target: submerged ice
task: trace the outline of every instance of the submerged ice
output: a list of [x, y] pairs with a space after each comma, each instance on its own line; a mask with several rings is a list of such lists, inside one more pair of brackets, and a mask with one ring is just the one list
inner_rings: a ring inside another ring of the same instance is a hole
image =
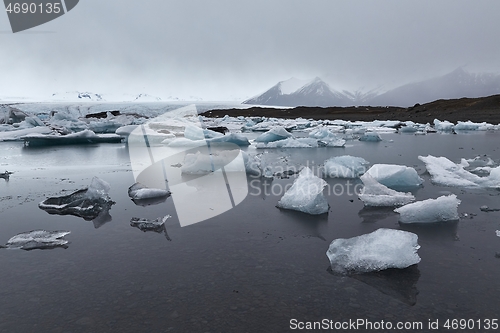
[[313, 171], [309, 167], [304, 167], [291, 187], [278, 202], [277, 207], [285, 209], [295, 210], [309, 214], [316, 215], [327, 213], [329, 208], [328, 202], [323, 195], [323, 190], [327, 183], [322, 179], [314, 175]]
[[353, 274], [384, 270], [390, 268], [397, 268], [402, 269], [418, 263], [421, 260], [417, 253], [419, 248], [417, 235], [406, 231], [381, 228], [371, 233], [347, 239], [336, 239], [330, 245], [327, 254], [331, 265], [332, 271], [341, 274]]
[[430, 223], [437, 222], [454, 221], [459, 219], [458, 207], [461, 202], [453, 193], [452, 195], [442, 196], [436, 199], [429, 199], [412, 203], [396, 209], [394, 211], [400, 214], [399, 222], [403, 223]]
[[134, 200], [141, 200], [157, 198], [165, 197], [171, 194], [168, 190], [156, 188], [150, 188], [140, 183], [136, 183], [128, 188], [128, 196]]

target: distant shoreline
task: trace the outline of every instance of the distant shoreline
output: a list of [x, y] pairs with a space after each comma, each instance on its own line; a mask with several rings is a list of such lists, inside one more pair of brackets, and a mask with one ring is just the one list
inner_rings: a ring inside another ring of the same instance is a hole
[[348, 107], [309, 107], [283, 108], [253, 107], [246, 109], [216, 109], [207, 111], [203, 113], [204, 116], [218, 118], [223, 117], [227, 115], [236, 117], [239, 116], [251, 117], [262, 116], [278, 118], [287, 118], [294, 119], [299, 117], [308, 119], [323, 120], [369, 121], [380, 120], [388, 120], [411, 121], [418, 123], [432, 123], [434, 119], [445, 120], [453, 122], [461, 121], [486, 122], [494, 124], [500, 124], [500, 95], [495, 95], [491, 96], [478, 98], [466, 98], [447, 100], [439, 100], [432, 102], [407, 108], [399, 107], [374, 107], [370, 106]]

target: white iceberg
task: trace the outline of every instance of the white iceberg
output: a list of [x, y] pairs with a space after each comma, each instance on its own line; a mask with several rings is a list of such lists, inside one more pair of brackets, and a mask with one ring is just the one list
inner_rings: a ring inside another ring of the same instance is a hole
[[419, 248], [417, 235], [406, 231], [381, 228], [371, 233], [347, 239], [336, 239], [330, 245], [327, 254], [331, 265], [332, 271], [341, 274], [348, 274], [363, 273], [383, 270], [391, 268], [403, 269], [418, 263], [421, 260], [417, 253]]
[[261, 135], [255, 139], [255, 142], [259, 142], [266, 143], [282, 140], [293, 136], [286, 130], [286, 129], [281, 126], [276, 126]]
[[389, 188], [381, 184], [368, 174], [366, 174], [360, 177], [364, 185], [364, 188], [358, 196], [363, 201], [365, 206], [400, 206], [405, 205], [415, 200], [415, 197], [410, 193], [405, 193], [396, 191]]
[[448, 121], [441, 121], [437, 119], [434, 119], [434, 126], [435, 130], [440, 131], [446, 131], [452, 132], [455, 125], [452, 123]]
[[464, 122], [460, 121], [458, 121], [454, 128], [455, 131], [485, 131], [489, 129], [493, 129], [494, 125], [485, 122], [479, 123], [475, 123], [471, 121]]
[[442, 196], [436, 199], [429, 199], [412, 203], [396, 209], [394, 211], [400, 214], [399, 222], [403, 223], [427, 223], [451, 221], [459, 220], [458, 207], [461, 202], [455, 194], [446, 196]]
[[500, 230], [496, 230], [496, 234], [499, 238], [500, 236]]
[[327, 200], [323, 195], [323, 190], [327, 183], [322, 179], [314, 175], [313, 171], [309, 167], [304, 167], [291, 187], [278, 202], [277, 207], [280, 208], [300, 211], [308, 214], [317, 215], [329, 212], [328, 211], [329, 207]]
[[209, 143], [227, 143], [234, 144], [241, 147], [249, 146], [251, 144], [250, 143], [246, 137], [240, 134], [236, 133], [229, 133], [231, 134], [222, 135], [206, 141]]
[[423, 183], [423, 179], [421, 179], [415, 169], [413, 168], [401, 165], [385, 164], [374, 164], [366, 173], [368, 174], [380, 183], [390, 188], [414, 187], [418, 187]]
[[425, 163], [428, 172], [430, 173], [433, 183], [446, 186], [469, 187], [477, 187], [500, 188], [500, 167], [493, 168], [489, 169], [489, 175], [485, 177], [481, 177], [464, 169], [464, 165], [468, 165], [464, 159], [461, 164], [457, 164], [444, 157], [435, 157], [431, 155], [427, 156], [418, 156], [419, 159]]
[[128, 190], [128, 196], [134, 200], [141, 200], [157, 198], [161, 197], [165, 197], [171, 194], [168, 190], [156, 188], [149, 188], [144, 185], [140, 183], [134, 183]]
[[56, 231], [34, 230], [29, 232], [19, 234], [11, 238], [7, 241], [6, 248], [15, 249], [31, 250], [36, 249], [50, 249], [58, 247], [66, 247], [68, 241], [62, 238], [71, 232], [69, 231]]
[[360, 157], [355, 157], [348, 155], [344, 155], [340, 156], [333, 157], [325, 161], [324, 166], [324, 176], [332, 178], [357, 178], [361, 175], [365, 173], [366, 169], [366, 165], [370, 163]]

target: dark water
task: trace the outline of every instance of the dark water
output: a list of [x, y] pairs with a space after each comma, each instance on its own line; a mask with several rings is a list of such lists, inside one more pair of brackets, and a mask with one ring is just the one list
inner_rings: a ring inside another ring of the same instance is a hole
[[[127, 196], [127, 189], [134, 182], [126, 145], [25, 149], [18, 143], [0, 143], [0, 168], [15, 172], [8, 182], [0, 178], [0, 245], [18, 233], [38, 229], [71, 231], [69, 248], [48, 250], [0, 250], [0, 332], [289, 332], [291, 318], [303, 322], [327, 319], [340, 322], [363, 319], [373, 322], [423, 322], [423, 328], [408, 331], [428, 331], [428, 320], [443, 325], [447, 319], [474, 319], [476, 327], [468, 331], [485, 331], [478, 328], [478, 320], [500, 318], [500, 259], [494, 257], [500, 250], [500, 239], [494, 233], [500, 229], [500, 212], [481, 212], [480, 206], [500, 207], [500, 190], [466, 190], [432, 185], [417, 155], [445, 156], [454, 161], [486, 154], [498, 161], [500, 149], [500, 133], [487, 132], [461, 135], [383, 135], [385, 141], [378, 143], [348, 142], [347, 148], [269, 150], [265, 157], [271, 161], [283, 156], [289, 165], [319, 165], [329, 157], [346, 154], [363, 157], [371, 163], [393, 163], [414, 166], [425, 180], [424, 187], [414, 192], [418, 201], [454, 192], [462, 201], [459, 210], [463, 217], [459, 222], [424, 226], [399, 226], [397, 214], [390, 209], [368, 209], [353, 195], [328, 195], [330, 214], [316, 217], [296, 212], [279, 210], [275, 206], [280, 197], [255, 193], [256, 188], [289, 183], [294, 179], [276, 180], [270, 184], [257, 183], [243, 203], [224, 214], [182, 229], [179, 225], [171, 197], [161, 204], [144, 207], [135, 205]], [[368, 233], [382, 227], [407, 230], [419, 235], [421, 263], [409, 269], [353, 277], [340, 277], [328, 273], [329, 261], [325, 254], [332, 239]], [[109, 212], [113, 219], [96, 229], [93, 223], [77, 217], [50, 215], [38, 208], [38, 203], [49, 196], [67, 194], [88, 185], [94, 175], [111, 183], [110, 197], [117, 202]], [[173, 215], [165, 224], [171, 242], [162, 234], [141, 231], [129, 225], [131, 217], [156, 218], [167, 214]], [[334, 188], [335, 184], [346, 185], [346, 180], [329, 180], [329, 188]]]

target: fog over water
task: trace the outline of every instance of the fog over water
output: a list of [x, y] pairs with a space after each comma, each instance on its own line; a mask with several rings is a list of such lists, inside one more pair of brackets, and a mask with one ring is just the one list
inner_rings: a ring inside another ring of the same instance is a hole
[[78, 90], [102, 93], [148, 93], [162, 98], [177, 97], [186, 99], [199, 97], [205, 100], [241, 100], [262, 92], [279, 81], [294, 77], [307, 80], [319, 75], [335, 89], [366, 90], [378, 87], [389, 89], [407, 83], [445, 74], [461, 66], [472, 72], [500, 72], [500, 45], [496, 42], [500, 24], [496, 15], [500, 10], [499, 1], [424, 1], [404, 2], [387, 0], [358, 3], [324, 0], [312, 2], [279, 0], [273, 1], [195, 1], [183, 2], [154, 0], [143, 2], [124, 0], [117, 3], [83, 0], [69, 13], [53, 21], [25, 32], [12, 34], [6, 14], [0, 14], [0, 73], [0, 98], [8, 96], [49, 96], [53, 93]]

